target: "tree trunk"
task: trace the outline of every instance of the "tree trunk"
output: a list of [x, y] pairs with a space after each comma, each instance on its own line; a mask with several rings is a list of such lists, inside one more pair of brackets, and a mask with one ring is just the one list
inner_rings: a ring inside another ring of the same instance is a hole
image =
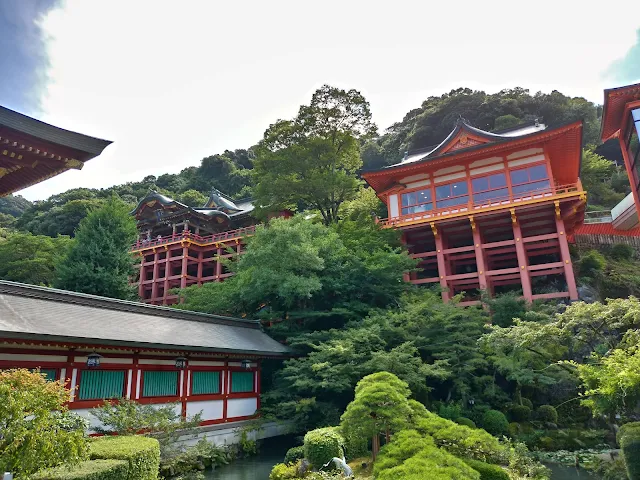
[[380, 447], [379, 442], [379, 435], [377, 432], [372, 438], [372, 453], [373, 461], [375, 462]]

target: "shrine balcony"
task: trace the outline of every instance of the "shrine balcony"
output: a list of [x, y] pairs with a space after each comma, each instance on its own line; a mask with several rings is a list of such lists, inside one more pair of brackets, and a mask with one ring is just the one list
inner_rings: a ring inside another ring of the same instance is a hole
[[226, 243], [237, 240], [255, 233], [256, 225], [205, 236], [196, 235], [190, 232], [186, 232], [143, 241], [138, 241], [131, 246], [131, 252], [139, 252], [160, 246], [167, 246], [173, 244], [178, 244], [185, 242], [191, 245], [202, 246], [214, 245], [217, 243]]

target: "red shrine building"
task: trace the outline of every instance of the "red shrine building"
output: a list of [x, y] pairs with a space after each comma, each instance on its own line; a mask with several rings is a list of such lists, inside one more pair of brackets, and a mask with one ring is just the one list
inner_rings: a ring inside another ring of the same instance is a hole
[[576, 300], [578, 296], [567, 239], [583, 220], [586, 198], [579, 177], [581, 154], [582, 121], [551, 128], [536, 122], [508, 130], [493, 133], [480, 130], [460, 119], [450, 134], [437, 146], [407, 153], [401, 162], [379, 170], [366, 172], [363, 176], [387, 207], [389, 217], [382, 221], [385, 227], [399, 229], [412, 257], [419, 260], [418, 270], [407, 274], [407, 280], [416, 285], [440, 284], [444, 301], [459, 293], [464, 293], [463, 306], [478, 302], [483, 291], [491, 295], [511, 289], [520, 290], [526, 300], [561, 298]]
[[[68, 400], [69, 409], [96, 422], [88, 411], [108, 399], [127, 398], [151, 405], [175, 403], [176, 412], [188, 417], [201, 411], [206, 434], [217, 435], [216, 443], [233, 441], [239, 422], [255, 417], [260, 406], [260, 364], [263, 359], [288, 357], [289, 350], [263, 332], [259, 321], [209, 315], [10, 282], [0, 280], [0, 369], [24, 368], [38, 370], [51, 380], [61, 380], [72, 391]], [[250, 202], [234, 203], [215, 191], [204, 207], [193, 209], [155, 193], [143, 200], [135, 211], [142, 236], [135, 249], [148, 255], [157, 246], [165, 256], [151, 254], [156, 266], [149, 269], [143, 261], [143, 279], [153, 272], [152, 280], [167, 277], [143, 288], [161, 298], [171, 287], [192, 284], [191, 276], [221, 280], [227, 273], [217, 266], [209, 265], [212, 250], [224, 256], [227, 246], [241, 252], [241, 233], [246, 234], [254, 223], [248, 215], [252, 208]], [[0, 106], [0, 196], [4, 196], [73, 168], [80, 169], [86, 161], [99, 155], [111, 142], [58, 128]], [[194, 268], [193, 259], [200, 261]], [[277, 434], [270, 430], [266, 436]]]
[[254, 233], [257, 220], [250, 215], [254, 208], [250, 200], [233, 201], [222, 193], [214, 189], [205, 205], [199, 208], [190, 207], [156, 192], [152, 192], [140, 201], [132, 213], [136, 219], [140, 237], [131, 250], [141, 258], [138, 292], [140, 299], [146, 303], [158, 305], [171, 305], [179, 300], [170, 290], [213, 281], [222, 281], [234, 273], [228, 271], [224, 261], [243, 253], [243, 238]]

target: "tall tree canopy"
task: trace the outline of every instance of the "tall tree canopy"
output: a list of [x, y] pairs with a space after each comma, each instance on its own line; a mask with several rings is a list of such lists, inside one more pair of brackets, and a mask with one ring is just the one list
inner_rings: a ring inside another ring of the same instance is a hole
[[356, 174], [361, 165], [359, 140], [366, 139], [375, 133], [376, 128], [371, 119], [369, 104], [363, 96], [355, 90], [347, 91], [325, 85], [314, 93], [310, 104], [301, 106], [297, 117], [292, 120], [280, 120], [268, 128], [263, 139], [255, 149], [256, 155], [254, 166], [255, 195], [258, 205], [263, 212], [281, 211], [285, 209], [308, 208], [319, 211], [325, 224], [335, 223], [342, 203], [355, 197], [359, 184]]
[[58, 265], [58, 275], [56, 286], [63, 289], [122, 299], [134, 298], [134, 292], [129, 282], [134, 273], [134, 260], [129, 251], [130, 245], [136, 240], [137, 232], [134, 219], [129, 214], [128, 206], [113, 196], [100, 208], [91, 212], [80, 224], [75, 241], [68, 254]]

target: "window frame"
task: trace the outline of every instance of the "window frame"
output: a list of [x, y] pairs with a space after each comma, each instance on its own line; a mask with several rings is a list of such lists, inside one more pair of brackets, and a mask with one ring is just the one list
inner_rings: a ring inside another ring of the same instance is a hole
[[636, 177], [634, 180], [635, 185], [634, 186], [636, 192], [640, 193], [640, 167], [640, 144], [638, 147], [635, 156], [631, 148], [631, 144], [634, 134], [640, 143], [640, 114], [638, 120], [635, 120], [633, 115], [635, 111], [640, 112], [640, 106], [629, 109], [629, 131], [626, 140], [626, 149], [629, 157], [630, 169]]
[[[208, 367], [200, 368], [196, 368], [190, 367], [189, 395], [199, 398], [204, 397], [222, 397], [224, 394], [225, 372], [223, 368], [212, 368]], [[218, 384], [219, 392], [215, 393], [194, 393], [193, 390], [195, 373], [218, 373], [219, 377], [218, 380]]]
[[[228, 396], [254, 396], [258, 395], [257, 390], [257, 383], [256, 374], [257, 370], [254, 368], [248, 370], [240, 368], [229, 369], [229, 389]], [[233, 392], [233, 373], [252, 373], [252, 391]]]
[[[498, 201], [510, 200], [511, 194], [510, 184], [509, 183], [510, 179], [508, 176], [510, 171], [500, 170], [495, 170], [495, 171], [484, 173], [485, 174], [475, 175], [470, 177], [471, 185], [471, 190], [472, 200], [474, 204]], [[504, 175], [505, 185], [502, 187], [493, 188], [489, 185], [488, 190], [480, 190], [476, 191], [473, 186], [474, 179], [475, 180], [492, 177], [498, 175]], [[476, 200], [475, 195], [494, 191], [499, 190], [506, 190], [506, 196], [502, 197], [495, 197]]]
[[[469, 177], [465, 176], [464, 178], [457, 179], [451, 182], [446, 182], [439, 184], [434, 185], [434, 201], [436, 206], [436, 210], [450, 209], [466, 205], [468, 206], [469, 202], [470, 195], [469, 188]], [[451, 196], [438, 200], [437, 195], [437, 189], [441, 187], [448, 186], [450, 187], [450, 192], [453, 192], [453, 184], [463, 184], [467, 187], [467, 192], [463, 194], [459, 195]], [[438, 202], [449, 201], [453, 199], [461, 198], [466, 196], [466, 201], [452, 205], [442, 206], [443, 207], [438, 206]]]
[[[552, 190], [553, 186], [553, 183], [550, 177], [547, 162], [543, 161], [544, 162], [538, 162], [515, 167], [508, 169], [510, 190], [512, 197], [516, 197], [527, 196], [531, 194], [535, 194], [537, 192], [544, 192], [546, 189], [533, 190], [529, 190], [522, 192], [516, 192], [515, 188], [526, 185], [547, 181], [549, 185], [548, 184], [547, 190]], [[530, 174], [527, 175], [529, 179], [527, 182], [518, 183], [514, 183], [511, 174], [518, 171], [531, 169], [539, 166], [543, 166], [546, 176], [544, 179], [530, 180]]]
[[[424, 214], [424, 213], [433, 211], [435, 209], [435, 205], [434, 200], [435, 192], [432, 184], [427, 185], [408, 190], [401, 191], [398, 199], [400, 216]], [[413, 193], [417, 194], [422, 191], [428, 191], [431, 198], [428, 202], [422, 203], [410, 204], [406, 206], [403, 206], [403, 196], [412, 194]], [[403, 213], [404, 209], [417, 207], [423, 205], [431, 205], [432, 208], [418, 212], [407, 213]]]
[[[139, 374], [140, 378], [140, 388], [138, 401], [142, 403], [155, 399], [180, 399], [181, 373], [180, 375], [181, 370], [175, 368], [175, 366], [165, 366], [167, 367], [145, 368], [140, 368]], [[144, 392], [145, 374], [149, 372], [172, 372], [177, 373], [176, 386], [176, 393], [172, 395], [161, 395], [145, 396]], [[140, 367], [146, 367], [149, 365], [140, 365]]]
[[74, 403], [85, 402], [96, 402], [100, 403], [108, 399], [102, 398], [81, 398], [80, 394], [81, 390], [82, 380], [84, 373], [88, 371], [92, 372], [97, 371], [116, 371], [123, 372], [123, 381], [120, 395], [107, 398], [110, 399], [117, 399], [126, 397], [129, 371], [124, 365], [114, 365], [115, 368], [104, 368], [101, 366], [98, 368], [88, 368], [85, 364], [84, 368], [77, 368], [77, 373], [76, 384], [77, 392], [74, 396]]

